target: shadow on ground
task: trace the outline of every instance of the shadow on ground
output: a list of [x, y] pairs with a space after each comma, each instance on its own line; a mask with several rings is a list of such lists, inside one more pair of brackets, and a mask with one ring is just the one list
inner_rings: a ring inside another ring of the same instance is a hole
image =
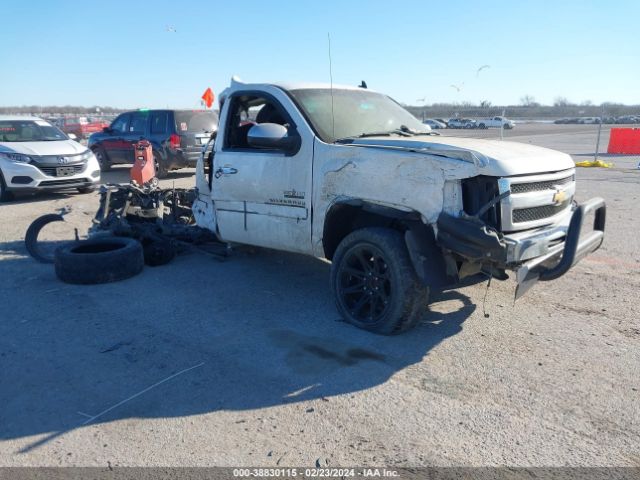
[[0, 405], [0, 439], [12, 439], [39, 434], [47, 435], [23, 448], [22, 452], [32, 450], [58, 436], [89, 423], [109, 422], [127, 418], [181, 417], [223, 410], [248, 410], [354, 393], [381, 385], [397, 372], [421, 361], [437, 344], [461, 331], [463, 322], [476, 310], [468, 298], [456, 291], [433, 295], [432, 302], [454, 301], [447, 313], [429, 312], [425, 304], [424, 322], [409, 333], [393, 337], [381, 337], [358, 330], [340, 321], [329, 290], [329, 265], [313, 258], [264, 250], [241, 252], [223, 263], [195, 254], [180, 257], [167, 267], [147, 268], [141, 275], [122, 282], [93, 286], [75, 286], [57, 282], [51, 265], [38, 264], [24, 255], [23, 249], [18, 243], [6, 246], [17, 255], [0, 262], [0, 276], [4, 283], [0, 296], [3, 313], [0, 325]]

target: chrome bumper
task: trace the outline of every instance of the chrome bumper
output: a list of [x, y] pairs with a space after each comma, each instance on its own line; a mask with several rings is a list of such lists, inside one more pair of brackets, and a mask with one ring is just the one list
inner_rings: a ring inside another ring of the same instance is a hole
[[[522, 296], [538, 281], [547, 281], [556, 279], [563, 275], [583, 258], [598, 249], [603, 244], [606, 214], [606, 205], [602, 198], [597, 197], [577, 206], [572, 213], [565, 236], [564, 242], [553, 245], [549, 244], [555, 237], [561, 233], [564, 227], [560, 227], [538, 233], [539, 239], [535, 234], [510, 244], [511, 251], [520, 253], [531, 252], [531, 248], [526, 248], [526, 244], [535, 245], [537, 241], [542, 248], [545, 244], [548, 252], [522, 263], [516, 270], [517, 287], [516, 292], [516, 299]], [[581, 236], [581, 231], [585, 216], [591, 212], [594, 212], [593, 230]], [[523, 255], [519, 260], [530, 258]], [[519, 261], [515, 257], [512, 261]]]

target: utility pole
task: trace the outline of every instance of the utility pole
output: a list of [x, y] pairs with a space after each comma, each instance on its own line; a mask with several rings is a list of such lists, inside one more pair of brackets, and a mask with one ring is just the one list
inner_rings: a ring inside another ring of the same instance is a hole
[[600, 143], [602, 126], [604, 117], [604, 104], [602, 104], [601, 115], [599, 124], [598, 129], [597, 139], [594, 157], [594, 161], [598, 161], [599, 147]]

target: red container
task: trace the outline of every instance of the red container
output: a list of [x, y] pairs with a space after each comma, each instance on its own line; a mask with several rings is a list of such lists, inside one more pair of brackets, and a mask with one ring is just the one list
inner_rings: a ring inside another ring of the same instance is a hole
[[640, 128], [612, 128], [610, 134], [610, 138], [608, 146], [607, 153], [612, 154], [633, 154], [635, 155], [640, 154]]

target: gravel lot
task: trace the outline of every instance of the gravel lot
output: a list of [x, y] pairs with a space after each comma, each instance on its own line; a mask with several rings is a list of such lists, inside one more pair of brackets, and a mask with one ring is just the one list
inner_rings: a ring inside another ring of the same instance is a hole
[[[182, 256], [166, 267], [146, 268], [142, 274], [125, 282], [88, 287], [58, 283], [51, 266], [40, 265], [27, 256], [22, 242], [25, 230], [33, 218], [72, 205], [71, 224], [86, 228], [98, 202], [95, 195], [53, 194], [23, 198], [0, 207], [0, 363], [0, 465], [5, 466], [171, 466], [175, 465], [266, 466], [440, 465], [597, 466], [640, 466], [640, 306], [640, 233], [638, 157], [615, 157], [613, 169], [578, 169], [578, 200], [602, 195], [609, 203], [605, 245], [559, 281], [539, 284], [514, 306], [512, 281], [476, 285], [436, 294], [421, 326], [398, 337], [377, 337], [340, 322], [329, 289], [329, 264], [316, 259], [264, 250], [240, 249], [224, 264], [197, 254]], [[556, 148], [583, 160], [594, 152], [597, 125], [565, 126], [536, 124], [519, 126], [505, 134], [508, 139]], [[192, 186], [194, 171], [180, 171], [163, 185]], [[499, 136], [498, 130], [443, 132], [472, 136]], [[104, 181], [127, 181], [126, 168], [104, 175]], [[602, 149], [606, 149], [609, 127], [603, 127]]]

